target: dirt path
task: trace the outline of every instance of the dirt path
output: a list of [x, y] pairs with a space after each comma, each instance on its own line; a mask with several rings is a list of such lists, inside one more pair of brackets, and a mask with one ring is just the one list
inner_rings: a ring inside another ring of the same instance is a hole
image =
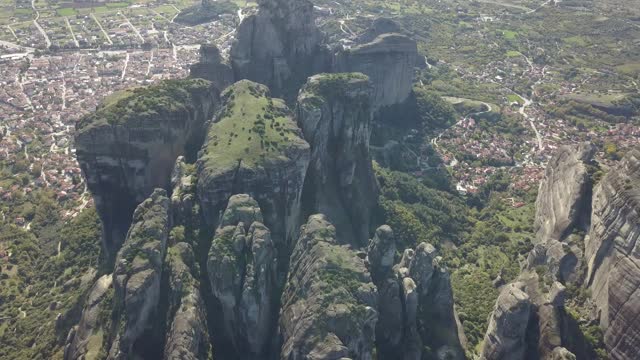
[[121, 77], [121, 80], [124, 80], [126, 73], [127, 68], [130, 57], [129, 53], [126, 53], [125, 61], [124, 64]]
[[140, 41], [144, 43], [145, 41], [138, 29], [136, 28], [124, 14], [120, 12], [118, 12], [118, 13], [125, 21], [130, 28], [134, 31], [136, 35], [140, 40]]
[[108, 34], [104, 29], [98, 19], [97, 19], [93, 13], [91, 13], [90, 16], [99, 27], [104, 36], [110, 45], [113, 45], [113, 43], [109, 35]]
[[51, 47], [51, 42], [48, 36], [44, 30], [40, 25], [38, 22], [38, 20], [40, 16], [39, 11], [36, 9], [35, 4], [35, 0], [32, 0], [31, 3], [32, 8], [36, 13], [36, 17], [33, 21], [34, 24], [45, 39], [46, 44], [48, 49], [49, 48]]
[[77, 47], [79, 48], [80, 46], [78, 41], [73, 30], [67, 17], [64, 17], [67, 28], [68, 28], [71, 35], [76, 46]]

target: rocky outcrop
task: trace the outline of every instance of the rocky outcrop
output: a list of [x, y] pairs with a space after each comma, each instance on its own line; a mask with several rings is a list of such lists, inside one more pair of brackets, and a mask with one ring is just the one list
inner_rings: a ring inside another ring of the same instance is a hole
[[374, 236], [369, 243], [367, 250], [367, 257], [368, 265], [370, 269], [372, 277], [375, 283], [380, 282], [389, 276], [395, 262], [396, 244], [392, 229], [387, 225], [381, 225], [376, 231]]
[[369, 227], [371, 212], [377, 200], [378, 191], [373, 172], [369, 149], [371, 113], [371, 86], [366, 76], [359, 74], [322, 74], [311, 77], [298, 95], [297, 116], [305, 137], [311, 146], [311, 161], [305, 184], [303, 199], [305, 214], [324, 213], [337, 229], [339, 243], [351, 243], [356, 246], [364, 246], [369, 238]]
[[605, 330], [604, 339], [608, 354], [614, 359], [636, 359], [640, 346], [640, 272], [640, 243], [638, 239], [640, 232], [640, 202], [638, 201], [640, 192], [640, 150], [631, 150], [618, 165], [610, 170], [594, 189], [590, 232], [585, 244], [585, 258], [588, 264], [586, 285], [590, 288], [600, 316], [600, 323]]
[[190, 77], [205, 79], [211, 81], [214, 86], [221, 91], [234, 82], [233, 72], [230, 65], [226, 63], [222, 56], [218, 47], [213, 44], [203, 44], [200, 48], [200, 57], [199, 61], [190, 67]]
[[196, 184], [197, 180], [195, 172], [195, 165], [186, 163], [184, 157], [180, 155], [177, 159], [171, 175], [171, 186], [172, 190], [171, 197], [171, 207], [172, 223], [174, 226], [185, 225], [195, 229], [199, 224], [199, 214], [196, 213], [194, 208], [197, 203], [196, 192]]
[[[383, 225], [377, 229], [374, 238], [370, 240], [367, 252], [367, 262], [378, 290], [378, 302], [379, 318], [376, 328], [376, 343], [379, 358], [418, 359], [436, 355], [440, 358], [457, 359], [464, 359], [464, 352], [462, 348], [454, 309], [452, 288], [448, 271], [440, 266], [433, 246], [426, 243], [419, 244], [415, 250], [406, 248], [399, 263], [394, 266], [395, 241], [390, 227]], [[425, 346], [432, 350], [435, 354], [424, 354]]]
[[368, 43], [373, 41], [379, 36], [383, 34], [395, 33], [408, 36], [409, 34], [400, 24], [392, 19], [384, 17], [381, 17], [374, 19], [371, 25], [356, 37], [355, 42], [359, 44], [363, 44]]
[[564, 347], [556, 347], [549, 358], [551, 360], [576, 360], [576, 356]]
[[231, 48], [230, 57], [236, 80], [243, 79], [248, 79], [268, 86], [276, 96], [284, 96], [288, 98], [294, 98], [299, 88], [310, 75], [328, 70], [329, 62], [326, 49], [321, 43], [322, 35], [316, 26], [313, 11], [313, 4], [307, 0], [259, 0], [258, 5], [258, 11], [245, 17], [237, 29], [236, 34], [236, 39]]
[[562, 240], [576, 228], [588, 226], [588, 217], [590, 210], [591, 181], [588, 166], [592, 160], [596, 148], [588, 142], [572, 146], [564, 146], [559, 149], [547, 165], [544, 178], [540, 185], [536, 202], [536, 213], [534, 225], [537, 243], [553, 240]]
[[525, 284], [517, 282], [506, 285], [501, 291], [490, 319], [489, 325], [485, 337], [481, 355], [481, 359], [492, 360], [511, 359], [515, 360], [524, 359], [526, 348], [525, 337], [531, 309], [531, 302], [529, 297], [523, 290]]
[[209, 226], [217, 227], [220, 214], [224, 211], [227, 201], [234, 194], [247, 193], [259, 203], [264, 219], [264, 224], [270, 229], [272, 238], [282, 257], [288, 258], [289, 247], [300, 223], [300, 198], [309, 160], [309, 145], [303, 138], [300, 130], [292, 119], [290, 112], [282, 100], [269, 97], [269, 90], [263, 85], [244, 80], [229, 87], [222, 95], [223, 105], [214, 123], [210, 128], [196, 165], [198, 180], [197, 186], [199, 202], [205, 219]]
[[374, 348], [374, 331], [377, 319], [376, 302], [377, 293], [363, 260], [347, 246], [338, 244], [336, 237], [336, 230], [324, 215], [312, 215], [301, 229], [301, 235], [292, 254], [288, 279], [282, 297], [282, 305], [279, 322], [279, 331], [283, 341], [280, 358], [292, 360], [309, 359], [338, 359], [345, 358], [371, 360]]
[[116, 333], [115, 338], [109, 352], [109, 359], [126, 359], [134, 357], [133, 350], [134, 343], [142, 334], [150, 323], [152, 315], [156, 312], [160, 297], [160, 283], [170, 224], [169, 217], [169, 201], [164, 190], [156, 189], [151, 196], [137, 207], [133, 215], [132, 224], [122, 248], [118, 253], [113, 275], [114, 291], [114, 313], [113, 318], [119, 322], [115, 325]]
[[571, 235], [568, 239], [577, 238], [573, 241], [563, 242], [553, 239], [538, 243], [534, 247], [528, 255], [527, 262], [527, 269], [532, 270], [540, 266], [544, 266], [549, 273], [553, 281], [559, 281], [562, 283], [574, 283], [579, 275], [578, 270], [583, 262], [582, 243], [577, 241], [583, 239], [577, 235]]
[[415, 68], [419, 61], [416, 41], [401, 33], [400, 26], [389, 20], [374, 22], [372, 27], [358, 38], [359, 43], [355, 46], [341, 49], [334, 57], [333, 70], [337, 72], [360, 72], [368, 76], [374, 88], [372, 99], [373, 110], [388, 106], [403, 103], [409, 96], [412, 90]]
[[210, 349], [206, 321], [206, 310], [200, 293], [198, 280], [200, 276], [193, 251], [189, 244], [181, 242], [168, 249], [167, 262], [169, 271], [168, 322], [164, 353], [164, 359], [177, 359], [192, 360], [208, 358]]
[[[79, 324], [72, 329], [68, 337], [67, 344], [64, 355], [64, 359], [69, 360], [84, 358], [85, 359], [95, 359], [103, 346], [103, 341], [107, 338], [104, 334], [110, 332], [110, 327], [108, 322], [111, 311], [113, 295], [112, 277], [110, 274], [102, 276], [98, 279], [91, 289], [85, 302], [81, 318]], [[106, 312], [107, 317], [102, 316]]]
[[209, 81], [199, 79], [165, 81], [153, 86], [124, 91], [111, 96], [96, 111], [77, 123], [75, 138], [76, 154], [89, 189], [92, 194], [103, 225], [103, 241], [106, 254], [112, 260], [124, 240], [135, 207], [152, 193], [155, 188], [168, 189], [172, 170], [177, 157], [181, 155], [193, 158], [203, 139], [205, 121], [210, 120], [217, 103], [217, 92]]
[[274, 305], [278, 296], [276, 275], [277, 267], [276, 253], [269, 229], [263, 223], [262, 214], [257, 202], [246, 194], [232, 196], [214, 237], [209, 254], [207, 266], [212, 292], [221, 304], [225, 333], [230, 338], [238, 352], [246, 358], [262, 358], [266, 356], [267, 347], [272, 340], [271, 336], [275, 330], [275, 320]]

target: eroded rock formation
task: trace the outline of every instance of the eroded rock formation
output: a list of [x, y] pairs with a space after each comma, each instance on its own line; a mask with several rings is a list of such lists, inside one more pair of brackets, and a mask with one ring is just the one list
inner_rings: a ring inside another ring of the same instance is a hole
[[101, 316], [102, 309], [107, 309], [107, 313], [110, 315], [113, 293], [113, 277], [109, 274], [101, 277], [97, 280], [91, 289], [85, 302], [81, 318], [79, 324], [72, 329], [67, 339], [64, 357], [67, 360], [79, 359], [82, 358], [91, 359], [96, 357], [102, 348], [104, 339], [104, 332], [110, 331], [108, 322], [108, 318]]
[[279, 331], [283, 340], [280, 358], [292, 360], [313, 359], [337, 359], [346, 358], [371, 360], [374, 349], [374, 331], [378, 316], [376, 309], [377, 293], [363, 260], [347, 245], [339, 245], [336, 239], [336, 229], [324, 215], [312, 215], [302, 228], [300, 237], [291, 256], [290, 269], [286, 286], [282, 295], [282, 305], [279, 322]]
[[544, 178], [540, 185], [536, 202], [536, 213], [534, 227], [537, 242], [544, 242], [550, 240], [562, 240], [571, 233], [574, 227], [583, 227], [588, 226], [588, 215], [590, 211], [590, 205], [591, 181], [588, 167], [592, 160], [596, 148], [589, 143], [582, 143], [578, 145], [560, 147], [547, 165]]
[[134, 357], [133, 346], [149, 324], [152, 315], [156, 312], [160, 297], [160, 283], [170, 226], [169, 213], [169, 201], [164, 190], [156, 189], [151, 196], [137, 207], [133, 215], [132, 224], [122, 248], [118, 253], [113, 274], [114, 290], [114, 313], [113, 318], [117, 320], [115, 338], [109, 352], [109, 359], [128, 359]]
[[307, 0], [259, 0], [258, 5], [258, 11], [245, 17], [237, 29], [236, 39], [231, 49], [230, 57], [236, 80], [248, 79], [268, 86], [276, 96], [284, 96], [288, 98], [294, 98], [298, 89], [310, 75], [328, 70], [329, 60], [328, 53], [322, 43], [322, 35], [316, 26], [313, 11], [313, 4]]
[[490, 360], [523, 359], [525, 354], [526, 348], [525, 337], [531, 309], [531, 302], [529, 297], [523, 290], [525, 284], [517, 282], [506, 285], [501, 291], [490, 319], [489, 325], [484, 339], [484, 343], [481, 356], [482, 359]]
[[604, 329], [604, 341], [610, 356], [615, 359], [631, 359], [637, 357], [640, 346], [640, 275], [640, 243], [638, 239], [640, 232], [640, 205], [638, 201], [640, 192], [640, 150], [629, 151], [616, 167], [611, 169], [594, 189], [590, 233], [585, 245], [585, 258], [588, 264], [586, 285], [591, 289], [593, 298], [599, 311], [601, 325]]
[[134, 349], [136, 342], [151, 325], [159, 323], [152, 316], [157, 315], [158, 305], [162, 296], [160, 292], [162, 272], [170, 225], [169, 201], [164, 190], [156, 188], [149, 198], [142, 202], [135, 210], [125, 242], [117, 255], [113, 274], [105, 275], [97, 279], [88, 296], [78, 325], [69, 334], [65, 351], [65, 359], [93, 359], [107, 357], [111, 359], [127, 359], [137, 356]]
[[[395, 265], [394, 256], [396, 247], [393, 232], [390, 227], [383, 225], [377, 229], [374, 238], [370, 240], [367, 252], [367, 262], [378, 290], [378, 304], [379, 318], [376, 328], [376, 339], [378, 355], [381, 359], [393, 358], [400, 359], [420, 359], [438, 354], [439, 358], [464, 359], [464, 354], [458, 333], [458, 325], [455, 318], [452, 290], [448, 271], [440, 266], [434, 247], [426, 243], [421, 243], [415, 249], [406, 249], [400, 261]], [[433, 354], [424, 353], [425, 346], [433, 350]]]
[[168, 316], [167, 332], [163, 355], [166, 360], [177, 359], [192, 360], [208, 358], [211, 350], [209, 342], [209, 336], [206, 321], [206, 310], [199, 286], [200, 273], [197, 264], [191, 245], [184, 242], [180, 242], [168, 249], [166, 261], [168, 265], [169, 273]]
[[200, 79], [165, 81], [153, 86], [124, 91], [113, 95], [100, 106], [97, 111], [82, 119], [76, 127], [75, 142], [77, 158], [103, 224], [103, 236], [104, 248], [108, 257], [113, 259], [125, 238], [134, 208], [152, 193], [155, 188], [168, 189], [175, 160], [180, 154], [193, 158], [203, 139], [205, 122], [211, 118], [217, 105], [217, 92], [210, 82]]
[[360, 74], [321, 74], [310, 77], [298, 96], [297, 117], [305, 137], [311, 146], [311, 161], [306, 179], [303, 197], [305, 214], [324, 213], [337, 228], [339, 242], [352, 244], [356, 246], [364, 246], [369, 239], [369, 227], [371, 212], [377, 200], [377, 186], [373, 172], [369, 149], [371, 113], [371, 86], [366, 76]]
[[190, 77], [205, 79], [211, 81], [213, 85], [220, 91], [224, 90], [228, 86], [234, 82], [233, 72], [230, 65], [223, 58], [218, 47], [212, 44], [203, 44], [200, 48], [200, 58], [198, 63], [193, 64], [190, 68]]
[[243, 79], [226, 89], [222, 96], [222, 108], [209, 130], [197, 163], [197, 186], [199, 201], [205, 220], [211, 226], [217, 226], [217, 221], [231, 195], [239, 193], [250, 194], [260, 205], [264, 218], [264, 224], [271, 230], [271, 236], [279, 250], [288, 256], [288, 247], [300, 223], [300, 198], [309, 160], [309, 145], [302, 137], [300, 130], [296, 125], [289, 110], [282, 100], [269, 97], [269, 91], [265, 86]]
[[277, 267], [276, 250], [269, 230], [263, 223], [262, 214], [257, 202], [246, 194], [232, 196], [224, 213], [219, 227], [216, 231], [209, 253], [207, 265], [212, 292], [221, 304], [225, 332], [231, 339], [238, 351], [248, 358], [264, 358], [269, 344], [272, 340], [271, 336], [275, 331], [275, 319], [277, 314], [272, 310], [278, 296], [276, 275]]
[[374, 88], [372, 99], [372, 105], [374, 110], [387, 106], [403, 103], [408, 97], [412, 89], [415, 69], [419, 62], [419, 58], [416, 41], [403, 34], [399, 25], [389, 19], [374, 21], [373, 26], [358, 37], [356, 46], [342, 49], [335, 55], [333, 69], [337, 72], [360, 72], [368, 76]]

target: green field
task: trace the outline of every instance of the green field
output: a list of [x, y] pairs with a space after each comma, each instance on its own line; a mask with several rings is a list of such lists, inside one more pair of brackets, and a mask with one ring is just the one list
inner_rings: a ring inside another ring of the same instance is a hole
[[61, 16], [73, 16], [77, 14], [76, 10], [73, 8], [61, 8], [56, 10], [57, 14]]

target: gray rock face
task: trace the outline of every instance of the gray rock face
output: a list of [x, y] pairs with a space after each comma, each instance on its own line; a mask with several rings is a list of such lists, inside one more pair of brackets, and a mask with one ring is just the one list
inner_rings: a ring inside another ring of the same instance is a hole
[[[335, 55], [333, 69], [337, 72], [360, 72], [368, 76], [373, 86], [372, 106], [375, 111], [382, 107], [403, 103], [407, 98], [412, 89], [415, 67], [418, 62], [417, 41], [398, 33], [379, 33], [375, 30], [364, 34], [362, 39], [367, 41], [351, 48], [342, 50]], [[375, 34], [375, 38], [369, 39]]]
[[[127, 91], [122, 93], [119, 100], [106, 101], [98, 110], [78, 123], [75, 136], [76, 154], [89, 189], [93, 195], [97, 209], [103, 224], [103, 240], [106, 253], [112, 260], [124, 240], [135, 207], [150, 195], [155, 188], [168, 189], [172, 170], [177, 157], [181, 155], [194, 155], [202, 141], [204, 124], [212, 116], [217, 104], [217, 92], [208, 81], [198, 79], [166, 81], [146, 88]], [[142, 105], [149, 102], [154, 104], [150, 106]]]
[[315, 19], [313, 13], [313, 4], [307, 0], [259, 0], [257, 13], [246, 16], [237, 29], [235, 41], [232, 46], [230, 56], [232, 65], [236, 80], [247, 79], [266, 85], [278, 96], [294, 96], [298, 89], [310, 75], [327, 70], [329, 61], [325, 48], [321, 45], [322, 36], [315, 24]]
[[303, 199], [305, 214], [324, 213], [336, 227], [339, 242], [352, 244], [358, 246], [364, 246], [368, 240], [371, 212], [377, 200], [378, 189], [373, 172], [369, 149], [371, 113], [371, 86], [366, 76], [359, 74], [321, 74], [310, 77], [298, 96], [297, 116], [306, 140], [311, 144], [311, 160], [305, 184]]
[[233, 72], [230, 65], [225, 62], [220, 53], [220, 50], [214, 44], [208, 44], [200, 46], [200, 58], [198, 63], [193, 64], [190, 68], [190, 77], [205, 79], [211, 81], [214, 86], [221, 91], [234, 82]]
[[186, 163], [184, 157], [181, 156], [177, 158], [171, 177], [171, 186], [172, 190], [171, 199], [171, 207], [172, 223], [174, 226], [180, 224], [185, 225], [189, 224], [193, 226], [199, 223], [199, 215], [194, 213], [194, 207], [197, 203], [196, 194], [196, 185], [197, 179], [195, 175], [195, 169], [194, 165]]
[[269, 229], [262, 224], [262, 215], [257, 202], [246, 194], [232, 196], [214, 237], [209, 254], [207, 268], [213, 294], [221, 303], [226, 335], [230, 337], [236, 348], [250, 358], [264, 357], [274, 329], [276, 314], [272, 311], [277, 295], [277, 283], [276, 276], [277, 264], [276, 253]]
[[377, 293], [363, 260], [347, 246], [338, 245], [336, 238], [336, 230], [324, 215], [312, 215], [301, 230], [301, 235], [292, 254], [289, 275], [282, 297], [282, 305], [279, 322], [279, 331], [284, 343], [281, 349], [280, 358], [292, 360], [311, 359], [336, 359], [346, 358], [371, 360], [374, 344], [374, 331], [378, 315], [376, 308]]
[[244, 80], [227, 88], [223, 94], [223, 102], [222, 107], [208, 133], [196, 164], [198, 181], [197, 186], [198, 199], [205, 220], [209, 226], [215, 228], [228, 200], [234, 194], [247, 193], [259, 203], [264, 219], [264, 224], [270, 229], [272, 238], [280, 254], [287, 259], [291, 243], [297, 232], [300, 222], [300, 198], [309, 160], [309, 145], [302, 137], [302, 133], [293, 120], [287, 107], [281, 99], [270, 98], [268, 89], [262, 85]]
[[108, 325], [101, 322], [105, 320], [100, 318], [100, 312], [102, 307], [111, 308], [109, 295], [113, 295], [112, 279], [112, 275], [104, 275], [98, 279], [91, 289], [85, 302], [81, 318], [79, 323], [71, 333], [71, 335], [67, 342], [64, 358], [68, 360], [83, 358], [90, 359], [94, 358], [102, 347], [104, 339], [103, 332], [107, 332], [110, 330], [103, 328]]
[[590, 143], [583, 143], [578, 145], [561, 147], [547, 165], [544, 178], [540, 185], [536, 202], [536, 213], [534, 227], [537, 242], [544, 242], [552, 239], [562, 240], [571, 233], [575, 226], [585, 225], [584, 220], [588, 217], [590, 197], [586, 195], [590, 192], [591, 182], [587, 167], [593, 156], [595, 149]]
[[464, 353], [461, 344], [453, 303], [453, 295], [449, 274], [445, 269], [439, 267], [434, 247], [426, 243], [419, 244], [415, 250], [406, 249], [399, 263], [392, 267], [393, 271], [387, 271], [389, 264], [393, 264], [393, 254], [396, 248], [391, 228], [385, 225], [377, 229], [376, 234], [369, 242], [367, 257], [369, 267], [374, 275], [374, 282], [378, 288], [378, 301], [379, 319], [376, 328], [376, 343], [379, 358], [418, 359], [423, 358], [423, 344], [434, 350], [440, 358], [463, 359]]
[[549, 358], [551, 360], [576, 360], [576, 356], [564, 347], [556, 347]]
[[169, 272], [169, 294], [168, 329], [163, 356], [166, 360], [175, 359], [193, 360], [208, 358], [209, 343], [205, 309], [204, 303], [199, 290], [199, 277], [192, 248], [189, 244], [181, 242], [168, 249], [167, 261]]
[[638, 239], [640, 232], [640, 205], [638, 201], [640, 190], [640, 150], [631, 150], [623, 159], [618, 166], [610, 170], [594, 189], [590, 234], [585, 245], [585, 257], [588, 265], [586, 285], [592, 290], [592, 295], [600, 314], [600, 323], [605, 330], [604, 339], [609, 355], [615, 359], [629, 359], [636, 358], [640, 349], [640, 282], [640, 243]]
[[577, 275], [576, 270], [582, 265], [582, 251], [578, 245], [571, 246], [567, 243], [552, 239], [535, 245], [533, 250], [529, 254], [527, 260], [527, 269], [532, 270], [539, 266], [543, 265], [548, 269], [553, 281], [559, 281], [563, 283], [574, 282]]
[[528, 295], [523, 291], [524, 283], [512, 283], [505, 286], [502, 290], [498, 298], [493, 312], [491, 316], [487, 332], [485, 336], [481, 359], [494, 360], [509, 359], [511, 360], [524, 359], [526, 349], [525, 336], [531, 308], [531, 302]]
[[127, 359], [133, 357], [132, 346], [148, 325], [152, 315], [156, 310], [160, 296], [160, 281], [164, 257], [166, 249], [169, 227], [169, 201], [164, 190], [156, 189], [149, 198], [140, 204], [136, 209], [133, 216], [132, 224], [122, 248], [117, 254], [113, 278], [115, 292], [114, 299], [115, 318], [120, 321], [115, 339], [109, 352], [109, 357], [113, 359]]
[[395, 240], [392, 229], [387, 225], [382, 225], [376, 231], [374, 237], [370, 242], [367, 249], [367, 258], [372, 277], [376, 283], [388, 277], [394, 264], [396, 248]]

